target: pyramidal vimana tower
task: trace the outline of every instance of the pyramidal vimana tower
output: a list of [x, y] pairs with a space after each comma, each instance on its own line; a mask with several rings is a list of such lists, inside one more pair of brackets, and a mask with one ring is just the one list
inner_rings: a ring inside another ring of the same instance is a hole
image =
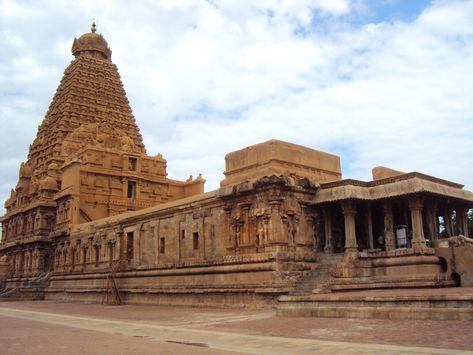
[[[0, 246], [0, 299], [5, 297], [172, 304], [213, 304], [265, 306], [278, 304], [280, 314], [332, 316], [378, 316], [376, 312], [362, 310], [367, 302], [348, 303], [346, 313], [319, 296], [336, 291], [473, 285], [473, 240], [468, 237], [471, 221], [468, 217], [473, 205], [473, 195], [459, 184], [416, 172], [406, 173], [383, 167], [373, 168], [373, 181], [342, 179], [339, 156], [273, 139], [225, 155], [225, 177], [217, 190], [204, 193], [204, 180], [201, 176], [184, 182], [168, 179], [166, 171], [166, 162], [161, 155], [148, 156], [108, 45], [93, 25], [91, 31], [74, 40], [72, 47], [73, 60], [66, 70], [24, 163], [20, 167], [18, 182], [5, 203], [6, 213], [1, 219], [2, 235]], [[439, 316], [427, 307], [425, 312], [403, 312], [402, 318]], [[448, 311], [440, 316], [454, 319], [461, 313]], [[380, 307], [393, 316], [400, 314], [395, 304], [392, 310]], [[473, 319], [471, 303], [470, 309], [463, 312]]]
[[74, 225], [178, 199], [203, 192], [204, 179], [183, 182], [167, 179], [166, 162], [160, 154], [153, 157], [146, 155], [145, 148], [116, 66], [111, 61], [112, 52], [103, 36], [97, 33], [93, 23], [91, 31], [74, 40], [71, 53], [76, 57], [66, 69], [44, 119], [38, 129], [37, 135], [30, 147], [27, 160], [21, 164], [18, 183], [5, 204], [6, 213], [1, 220], [3, 228], [2, 242], [7, 243], [21, 239], [24, 249], [28, 251], [22, 258], [28, 268], [36, 271], [50, 267], [51, 255], [45, 253], [46, 259], [38, 258], [37, 254], [49, 243], [48, 238], [50, 234]]

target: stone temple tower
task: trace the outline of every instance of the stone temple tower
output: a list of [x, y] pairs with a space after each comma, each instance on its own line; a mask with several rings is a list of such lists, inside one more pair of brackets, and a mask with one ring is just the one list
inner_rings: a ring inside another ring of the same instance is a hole
[[39, 249], [45, 250], [51, 242], [53, 234], [67, 235], [69, 229], [74, 225], [150, 206], [203, 192], [204, 179], [200, 178], [184, 182], [167, 179], [166, 162], [161, 155], [151, 157], [146, 154], [145, 148], [116, 66], [111, 61], [111, 51], [105, 38], [96, 32], [95, 22], [89, 32], [73, 40], [72, 53], [75, 58], [66, 69], [44, 119], [40, 125], [35, 139], [30, 146], [27, 161], [21, 164], [18, 183], [5, 203], [7, 212], [0, 220], [2, 224], [2, 240], [8, 250], [2, 251], [18, 256], [18, 265], [29, 267], [31, 272], [43, 269]]

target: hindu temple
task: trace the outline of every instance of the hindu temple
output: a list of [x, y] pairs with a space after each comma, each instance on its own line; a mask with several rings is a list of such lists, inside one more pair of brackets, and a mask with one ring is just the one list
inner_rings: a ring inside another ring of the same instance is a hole
[[[216, 191], [204, 192], [205, 179], [199, 174], [197, 178], [180, 181], [168, 178], [164, 156], [148, 156], [107, 41], [96, 30], [95, 23], [90, 31], [74, 40], [72, 46], [73, 60], [66, 69], [24, 163], [20, 165], [18, 182], [5, 202], [6, 214], [1, 218], [2, 236], [0, 247], [0, 298], [41, 299], [117, 303], [140, 303], [182, 305], [215, 305], [277, 308], [280, 315], [344, 316], [334, 310], [323, 312], [328, 307], [321, 297], [347, 291], [410, 288], [447, 288], [473, 285], [473, 240], [468, 237], [472, 224], [473, 193], [465, 190], [461, 184], [416, 172], [405, 173], [384, 167], [373, 168], [371, 182], [342, 178], [340, 156], [273, 139], [226, 154], [224, 178]], [[473, 319], [473, 301], [454, 313], [429, 312], [431, 319]]]

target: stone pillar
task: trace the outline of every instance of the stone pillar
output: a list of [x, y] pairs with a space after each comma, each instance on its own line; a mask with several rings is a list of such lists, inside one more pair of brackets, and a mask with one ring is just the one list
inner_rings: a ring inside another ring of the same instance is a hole
[[408, 205], [411, 212], [412, 230], [412, 249], [422, 249], [426, 247], [426, 243], [423, 230], [422, 210], [423, 206], [421, 197], [419, 195], [415, 195], [411, 197], [410, 196]]
[[331, 215], [330, 211], [328, 207], [324, 207], [323, 206], [322, 211], [324, 217], [324, 221], [325, 239], [324, 252], [327, 254], [332, 254], [334, 250], [333, 251], [332, 234], [332, 226]]
[[443, 216], [444, 220], [445, 235], [446, 237], [450, 237], [453, 236], [452, 216], [452, 209], [449, 207], [445, 207]]
[[308, 214], [307, 207], [307, 203], [302, 201], [298, 201], [300, 208], [300, 224], [298, 228], [298, 232], [297, 236], [298, 238], [297, 243], [306, 246], [313, 244], [314, 240], [313, 231], [314, 233], [313, 222], [313, 217]]
[[370, 249], [374, 249], [374, 240], [373, 233], [372, 220], [372, 216], [371, 205], [369, 204], [367, 205], [366, 218], [366, 222], [368, 242], [368, 248]]
[[386, 202], [383, 206], [384, 212], [384, 229], [385, 245], [386, 251], [390, 251], [395, 249], [395, 238], [393, 228], [393, 223], [394, 225], [393, 219], [392, 206], [390, 202]]
[[352, 202], [346, 202], [342, 204], [342, 209], [344, 217], [345, 233], [345, 253], [355, 253], [358, 251], [358, 247], [356, 237], [355, 217], [356, 213], [356, 205]]
[[426, 205], [426, 221], [430, 236], [432, 241], [437, 240], [438, 238], [438, 234], [437, 213], [437, 203], [438, 202], [434, 201], [427, 204]]
[[467, 213], [468, 211], [463, 207], [459, 207], [456, 211], [458, 233], [466, 237], [468, 237], [468, 218]]

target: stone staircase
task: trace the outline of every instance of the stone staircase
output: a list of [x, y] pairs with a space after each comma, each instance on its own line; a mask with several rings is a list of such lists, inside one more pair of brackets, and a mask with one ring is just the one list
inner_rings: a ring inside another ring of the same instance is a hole
[[29, 300], [44, 300], [44, 292], [45, 288], [49, 285], [49, 280], [51, 276], [52, 272], [41, 272], [41, 273], [31, 278], [22, 281], [20, 285], [16, 287], [10, 287], [6, 286], [0, 293], [0, 301], [6, 301]]
[[278, 298], [277, 316], [309, 317], [362, 318], [397, 319], [473, 320], [473, 287], [447, 287], [457, 285], [450, 276], [454, 269], [447, 269], [435, 251], [429, 250], [421, 255], [404, 253], [395, 257], [379, 256], [360, 256], [353, 258], [348, 255], [321, 255], [315, 268], [297, 282], [293, 291]]
[[331, 254], [329, 255], [320, 253], [318, 257], [316, 267], [298, 280], [294, 286], [294, 290], [289, 293], [290, 296], [298, 296], [316, 293], [327, 293], [331, 292], [332, 277], [330, 272], [342, 258], [344, 254]]

